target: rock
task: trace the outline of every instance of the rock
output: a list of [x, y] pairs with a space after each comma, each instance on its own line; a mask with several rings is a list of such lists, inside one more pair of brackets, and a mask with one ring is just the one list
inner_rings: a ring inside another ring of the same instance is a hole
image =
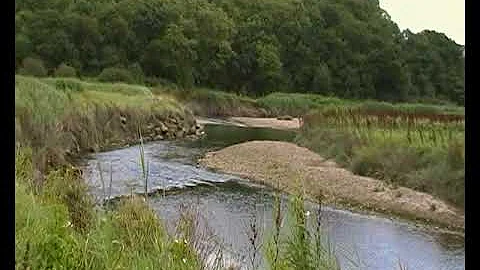
[[162, 140], [165, 138], [161, 135], [158, 135], [154, 137], [154, 140]]
[[173, 118], [171, 118], [168, 120], [172, 123], [177, 124], [178, 123], [177, 119]]
[[126, 117], [122, 116], [120, 116], [120, 120], [123, 125], [125, 125], [127, 120]]
[[191, 134], [195, 134], [196, 132], [196, 128], [197, 127], [193, 126], [189, 129], [189, 132], [187, 133]]
[[198, 136], [197, 136], [193, 134], [194, 135], [189, 135], [185, 138], [192, 140], [194, 140], [198, 139]]
[[166, 125], [168, 132], [176, 132], [174, 131], [178, 130], [178, 126], [173, 124], [170, 124]]
[[154, 132], [158, 134], [163, 133], [162, 129], [159, 127], [157, 127], [154, 129], [156, 131]]
[[201, 124], [197, 123], [195, 125], [196, 130], [197, 129], [203, 129], [203, 126]]
[[175, 135], [177, 138], [181, 138], [185, 135], [184, 134], [183, 130], [180, 130], [176, 132]]
[[168, 131], [168, 127], [162, 122], [160, 124], [160, 130], [164, 133]]

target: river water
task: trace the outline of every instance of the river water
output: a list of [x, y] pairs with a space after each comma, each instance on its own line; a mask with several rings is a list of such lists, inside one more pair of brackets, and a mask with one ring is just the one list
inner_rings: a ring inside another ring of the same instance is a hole
[[[248, 243], [248, 225], [254, 216], [260, 227], [260, 232], [264, 232], [271, 226], [273, 191], [268, 188], [254, 184], [235, 176], [213, 172], [197, 165], [196, 160], [206, 152], [244, 141], [255, 140], [277, 140], [290, 141], [294, 139], [295, 133], [291, 131], [283, 131], [261, 128], [250, 128], [221, 125], [205, 125], [206, 137], [195, 142], [183, 141], [162, 141], [146, 143], [144, 147], [145, 159], [148, 165], [148, 192], [163, 190], [151, 198], [149, 202], [163, 220], [167, 221], [177, 219], [181, 205], [195, 206], [204, 218], [206, 223], [222, 244], [223, 249], [233, 255], [242, 265], [247, 265], [250, 245]], [[321, 222], [324, 234], [335, 251], [343, 269], [366, 269], [379, 270], [398, 269], [399, 261], [409, 269], [440, 270], [459, 270], [465, 268], [465, 260], [464, 237], [418, 227], [410, 223], [389, 219], [385, 217], [356, 213], [345, 210], [322, 206]], [[113, 197], [144, 192], [140, 162], [140, 146], [126, 148], [90, 155], [79, 162], [84, 169], [84, 175], [92, 189], [92, 193], [98, 198]], [[314, 213], [316, 205], [310, 203], [306, 206]]]

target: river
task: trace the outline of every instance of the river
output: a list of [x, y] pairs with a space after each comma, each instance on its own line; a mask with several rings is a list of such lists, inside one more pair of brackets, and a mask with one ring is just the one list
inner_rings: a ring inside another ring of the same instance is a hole
[[[206, 152], [249, 140], [273, 140], [292, 141], [296, 134], [292, 131], [283, 131], [264, 128], [250, 128], [234, 126], [207, 124], [205, 128], [206, 136], [199, 141], [161, 141], [151, 142], [144, 145], [145, 158], [148, 164], [148, 192], [163, 190], [158, 195], [150, 197], [149, 202], [162, 219], [168, 222], [178, 217], [179, 208], [183, 205], [196, 206], [208, 225], [227, 251], [243, 265], [247, 265], [249, 250], [247, 231], [249, 222], [253, 216], [267, 229], [271, 224], [273, 191], [269, 188], [254, 184], [235, 176], [213, 172], [197, 165], [196, 160]], [[465, 258], [464, 237], [415, 226], [411, 223], [363, 213], [358, 213], [326, 206], [322, 206], [322, 227], [326, 238], [335, 250], [343, 269], [368, 269], [377, 270], [398, 269], [399, 261], [409, 269], [440, 270], [459, 270], [465, 268]], [[83, 167], [85, 178], [91, 187], [94, 195], [98, 198], [113, 197], [144, 192], [144, 186], [141, 177], [139, 145], [90, 155], [78, 162]], [[306, 207], [314, 211], [315, 205], [310, 202]]]

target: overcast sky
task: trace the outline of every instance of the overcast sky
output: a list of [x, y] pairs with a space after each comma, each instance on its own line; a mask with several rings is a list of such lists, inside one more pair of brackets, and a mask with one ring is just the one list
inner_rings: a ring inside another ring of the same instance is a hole
[[381, 8], [387, 11], [393, 21], [396, 22], [401, 30], [408, 29], [415, 33], [419, 32], [426, 29], [438, 31], [445, 34], [457, 43], [463, 45], [465, 44], [465, 4], [464, 0], [379, 0]]

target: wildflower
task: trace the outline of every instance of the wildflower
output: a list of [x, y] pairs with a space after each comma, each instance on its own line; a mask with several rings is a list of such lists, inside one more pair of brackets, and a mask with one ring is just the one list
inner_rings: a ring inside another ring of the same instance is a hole
[[63, 226], [64, 228], [68, 227], [72, 227], [72, 225], [70, 221], [66, 221], [68, 222]]
[[184, 258], [182, 259], [183, 263], [187, 264], [185, 263], [188, 261]]
[[310, 211], [306, 211], [305, 215], [308, 217], [309, 215], [310, 217]]
[[175, 239], [174, 242], [178, 244], [179, 243], [178, 239]]
[[187, 240], [184, 239], [184, 244], [187, 245], [188, 244]]

